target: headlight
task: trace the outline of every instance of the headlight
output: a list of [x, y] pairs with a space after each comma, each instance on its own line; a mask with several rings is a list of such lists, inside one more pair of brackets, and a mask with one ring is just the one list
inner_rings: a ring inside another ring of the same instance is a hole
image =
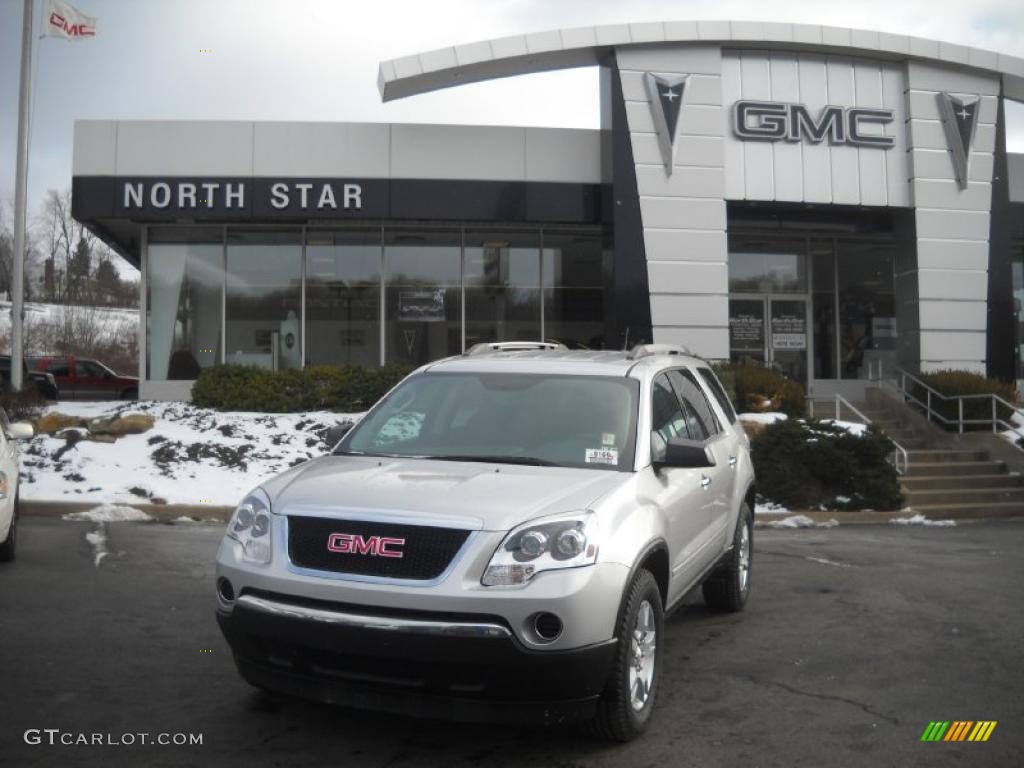
[[235, 510], [227, 526], [226, 536], [238, 542], [242, 548], [242, 558], [247, 561], [259, 564], [268, 564], [271, 559], [271, 538], [270, 534], [271, 522], [269, 497], [262, 490], [257, 489], [245, 498]]
[[545, 518], [528, 523], [513, 529], [494, 553], [481, 580], [483, 586], [515, 586], [527, 583], [537, 574], [545, 571], [589, 565], [596, 561], [598, 549], [596, 516], [591, 512], [582, 512], [554, 518]]
[[0, 499], [7, 499], [9, 492], [9, 482], [8, 475], [0, 470]]

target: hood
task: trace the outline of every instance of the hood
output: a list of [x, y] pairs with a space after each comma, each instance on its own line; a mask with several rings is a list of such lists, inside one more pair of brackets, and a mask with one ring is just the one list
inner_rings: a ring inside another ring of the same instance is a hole
[[600, 497], [627, 480], [629, 475], [618, 471], [433, 460], [351, 456], [323, 456], [264, 483], [276, 514], [313, 513], [327, 516], [362, 512], [423, 519], [425, 525], [445, 521], [485, 530], [504, 531], [537, 517], [585, 509]]

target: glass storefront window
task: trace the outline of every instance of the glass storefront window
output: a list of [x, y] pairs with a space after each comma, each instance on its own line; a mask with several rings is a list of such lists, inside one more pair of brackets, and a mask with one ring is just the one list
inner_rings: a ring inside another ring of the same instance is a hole
[[890, 242], [839, 240], [836, 246], [838, 277], [838, 319], [840, 352], [840, 377], [844, 379], [863, 379], [868, 377], [869, 368], [881, 365], [890, 370], [897, 365], [893, 248]]
[[1015, 359], [1016, 377], [1019, 386], [1024, 377], [1024, 243], [1017, 241], [1014, 245], [1017, 258], [1011, 262], [1012, 278], [1014, 323], [1015, 331]]
[[223, 229], [218, 228], [155, 228], [150, 230], [147, 263], [147, 377], [151, 380], [195, 380], [201, 369], [221, 362], [221, 320], [223, 275]]
[[457, 353], [480, 341], [554, 339], [573, 347], [604, 348], [611, 280], [611, 253], [604, 249], [602, 228], [461, 227], [342, 225], [321, 228], [193, 227], [152, 227], [148, 236], [147, 368], [149, 379], [195, 379], [202, 368], [222, 362], [282, 369], [321, 364], [377, 365], [383, 360], [419, 364]]
[[478, 342], [517, 340], [538, 340], [541, 335], [541, 279], [539, 232], [502, 232], [469, 230], [465, 232], [463, 272], [465, 291], [465, 343], [467, 348]]
[[376, 366], [380, 361], [380, 317], [379, 306], [382, 250], [380, 228], [328, 232], [307, 230], [306, 265], [306, 361], [309, 365], [350, 363]]
[[564, 232], [544, 230], [543, 237], [544, 332], [547, 340], [562, 342], [571, 348], [603, 349], [605, 345], [606, 281], [611, 270], [611, 253], [603, 251], [601, 233], [592, 231]]
[[450, 355], [460, 353], [462, 349], [461, 272], [461, 232], [457, 230], [412, 230], [388, 229], [384, 235], [386, 351], [387, 360], [419, 365]]
[[800, 293], [807, 291], [807, 271], [806, 244], [803, 239], [793, 240], [761, 238], [748, 235], [737, 235], [729, 237], [729, 284], [731, 292], [778, 293]]
[[837, 379], [835, 303], [835, 258], [833, 240], [812, 240], [810, 247], [813, 274], [812, 321], [814, 337], [813, 362], [814, 377], [820, 379]]
[[302, 366], [301, 321], [301, 231], [229, 230], [227, 240], [226, 277], [226, 349], [225, 362], [277, 369], [298, 368]]

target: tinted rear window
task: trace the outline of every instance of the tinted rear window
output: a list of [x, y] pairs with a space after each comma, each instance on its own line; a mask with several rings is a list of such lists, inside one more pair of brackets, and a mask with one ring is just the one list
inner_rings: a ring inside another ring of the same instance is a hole
[[707, 368], [699, 368], [698, 371], [722, 409], [730, 423], [735, 423], [737, 419], [735, 411], [725, 392], [717, 378], [711, 370]]

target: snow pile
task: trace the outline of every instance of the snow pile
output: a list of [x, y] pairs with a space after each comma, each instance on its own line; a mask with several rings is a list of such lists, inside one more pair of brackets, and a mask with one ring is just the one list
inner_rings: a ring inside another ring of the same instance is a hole
[[832, 519], [827, 521], [817, 522], [811, 518], [805, 515], [792, 515], [780, 520], [758, 522], [759, 526], [774, 528], [831, 528], [839, 525], [838, 520]]
[[841, 429], [855, 436], [862, 437], [868, 428], [868, 424], [864, 423], [844, 421], [845, 420], [825, 419], [821, 419], [822, 423]]
[[85, 537], [88, 543], [93, 547], [94, 555], [94, 566], [98, 568], [101, 562], [109, 553], [106, 545], [108, 539], [106, 531], [105, 524], [101, 523], [95, 532], [86, 533]]
[[59, 501], [90, 501], [120, 505], [146, 502], [232, 506], [250, 490], [271, 475], [329, 451], [322, 438], [331, 426], [360, 419], [361, 414], [338, 414], [327, 412], [276, 414], [237, 412], [224, 413], [179, 402], [62, 403], [49, 409], [81, 418], [111, 417], [130, 412], [149, 413], [155, 420], [154, 428], [141, 434], [122, 436], [114, 444], [40, 435], [23, 445], [21, 493], [24, 499]]
[[890, 524], [905, 525], [919, 525], [937, 527], [952, 527], [956, 526], [956, 521], [951, 519], [935, 520], [928, 519], [922, 514], [918, 513], [910, 517], [890, 519]]
[[1014, 426], [1010, 429], [999, 431], [1001, 436], [1012, 443], [1017, 444], [1024, 435], [1024, 411], [1016, 411], [1010, 415], [1009, 420]]
[[755, 505], [755, 515], [764, 514], [789, 513], [790, 510], [784, 506], [770, 501], [758, 500]]
[[138, 509], [132, 507], [113, 504], [102, 504], [88, 510], [64, 514], [61, 519], [74, 521], [109, 522], [142, 521], [148, 521], [152, 519], [150, 515]]
[[784, 421], [788, 419], [787, 414], [779, 412], [762, 412], [760, 413], [751, 412], [747, 413], [741, 413], [737, 415], [738, 420], [743, 421], [768, 425], [773, 424], [779, 421]]

